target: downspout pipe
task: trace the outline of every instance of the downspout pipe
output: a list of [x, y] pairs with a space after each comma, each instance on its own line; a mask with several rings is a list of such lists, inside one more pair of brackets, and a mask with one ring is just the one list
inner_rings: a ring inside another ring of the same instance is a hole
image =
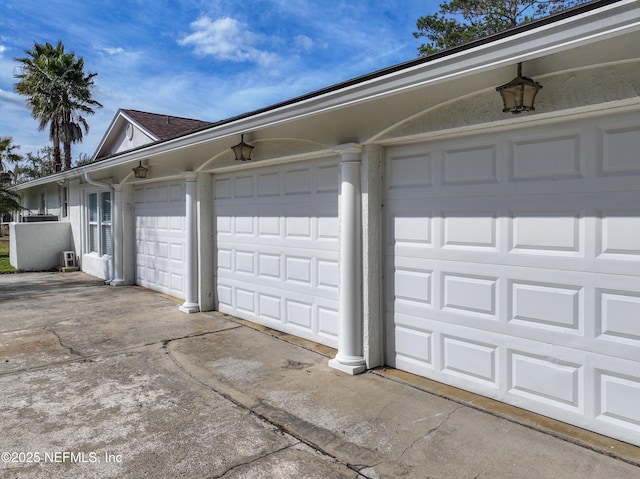
[[[111, 192], [112, 202], [115, 195], [115, 189], [113, 185], [108, 183], [96, 181], [91, 179], [88, 172], [84, 172], [84, 178], [87, 183], [101, 188], [108, 188]], [[112, 254], [111, 262], [110, 275], [109, 279], [105, 280], [105, 284], [109, 285], [115, 277], [115, 259]], [[114, 229], [112, 224], [112, 228], [110, 230], [111, 240], [111, 244], [114, 245], [113, 231]]]

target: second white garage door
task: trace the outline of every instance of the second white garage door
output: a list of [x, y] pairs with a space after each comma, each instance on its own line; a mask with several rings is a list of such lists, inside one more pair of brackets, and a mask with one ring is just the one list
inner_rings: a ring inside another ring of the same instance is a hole
[[387, 158], [387, 357], [390, 365], [640, 445], [640, 155], [640, 125], [635, 115], [620, 116], [568, 123], [390, 149]]
[[297, 163], [227, 174], [215, 175], [213, 181], [215, 240], [217, 255], [216, 274], [218, 310], [333, 347], [337, 346], [338, 322], [338, 171], [337, 160], [329, 160]]
[[136, 227], [136, 284], [183, 299], [184, 295], [185, 239], [185, 192], [184, 181], [174, 181], [136, 187], [134, 191]]

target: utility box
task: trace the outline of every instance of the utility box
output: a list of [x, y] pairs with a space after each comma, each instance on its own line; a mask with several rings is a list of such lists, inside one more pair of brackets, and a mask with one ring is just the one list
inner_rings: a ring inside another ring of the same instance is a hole
[[62, 258], [61, 265], [64, 267], [75, 267], [76, 265], [75, 254], [73, 251], [63, 251], [62, 254]]
[[65, 272], [78, 271], [79, 269], [77, 265], [75, 253], [74, 251], [61, 251], [61, 266], [60, 271]]

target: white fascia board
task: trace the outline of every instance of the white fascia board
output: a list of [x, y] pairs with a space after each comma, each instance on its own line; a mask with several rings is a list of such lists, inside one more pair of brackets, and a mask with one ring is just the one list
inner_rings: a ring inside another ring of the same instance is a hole
[[23, 184], [33, 186], [82, 175], [86, 172], [98, 171], [122, 164], [140, 161], [188, 147], [223, 139], [232, 136], [323, 113], [408, 90], [445, 82], [512, 64], [563, 51], [640, 30], [640, 0], [623, 0], [559, 20], [541, 23], [538, 27], [529, 29], [491, 41], [481, 42], [475, 46], [440, 56], [399, 69], [387, 74], [371, 75], [370, 79], [352, 83], [342, 88], [338, 86], [316, 96], [312, 94], [309, 98], [289, 103], [222, 123], [216, 126], [181, 137], [151, 145], [79, 168]]
[[150, 132], [134, 120], [121, 109], [120, 108], [112, 120], [96, 150], [92, 156], [94, 160], [98, 154], [106, 145], [107, 140], [111, 138], [114, 131], [125, 125], [125, 122], [129, 122], [133, 124], [154, 141], [158, 141], [160, 138]]
[[112, 132], [115, 128], [116, 124], [117, 124], [121, 114], [121, 110], [118, 111], [111, 121], [99, 144], [91, 158], [95, 158], [105, 145], [108, 138], [110, 138]]

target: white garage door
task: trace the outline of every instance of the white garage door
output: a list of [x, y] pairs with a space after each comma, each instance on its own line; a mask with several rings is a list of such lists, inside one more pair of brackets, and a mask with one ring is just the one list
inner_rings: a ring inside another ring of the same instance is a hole
[[336, 160], [311, 161], [214, 176], [214, 213], [216, 229], [218, 310], [333, 347], [337, 347], [338, 271], [338, 222], [337, 217], [338, 169]]
[[136, 227], [136, 284], [183, 299], [184, 299], [185, 225], [185, 199], [184, 180], [134, 187]]
[[640, 445], [640, 124], [636, 116], [605, 118], [434, 142], [388, 149], [386, 188], [387, 229], [387, 358], [390, 365]]

